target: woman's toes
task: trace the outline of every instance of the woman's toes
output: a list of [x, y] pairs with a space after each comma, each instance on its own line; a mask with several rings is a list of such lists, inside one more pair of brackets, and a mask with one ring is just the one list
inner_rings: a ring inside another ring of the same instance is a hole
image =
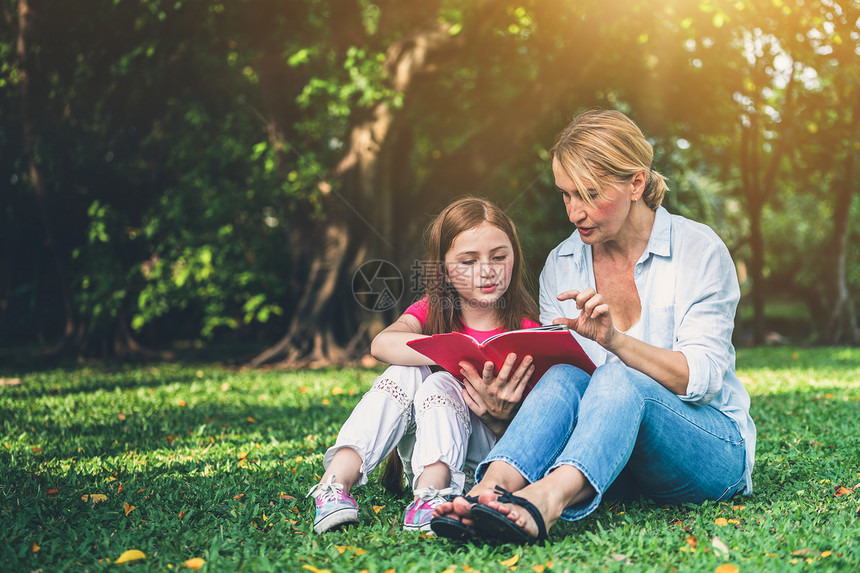
[[472, 504], [462, 496], [458, 496], [451, 503], [451, 510], [457, 515], [461, 517], [470, 517]]
[[436, 507], [433, 512], [433, 516], [436, 517], [443, 516], [450, 513], [454, 511], [454, 506], [452, 502], [444, 502]]
[[496, 492], [490, 489], [486, 489], [478, 495], [478, 503], [479, 503], [493, 507], [492, 504], [496, 502], [497, 496]]

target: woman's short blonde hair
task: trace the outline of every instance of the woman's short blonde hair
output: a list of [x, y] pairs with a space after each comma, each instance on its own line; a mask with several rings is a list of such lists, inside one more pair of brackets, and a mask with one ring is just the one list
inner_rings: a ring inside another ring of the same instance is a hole
[[600, 197], [608, 197], [608, 187], [627, 181], [643, 169], [646, 173], [646, 182], [642, 197], [643, 201], [652, 209], [656, 209], [661, 203], [668, 188], [665, 177], [652, 168], [653, 148], [636, 124], [624, 114], [615, 110], [592, 110], [577, 115], [559, 135], [551, 151], [551, 156], [576, 185], [576, 189], [584, 201], [593, 205], [592, 191]]

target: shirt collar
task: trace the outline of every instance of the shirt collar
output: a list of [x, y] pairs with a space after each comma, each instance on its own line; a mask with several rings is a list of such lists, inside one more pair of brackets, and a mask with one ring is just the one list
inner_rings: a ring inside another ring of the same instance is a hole
[[[654, 223], [647, 247], [639, 262], [646, 260], [650, 254], [667, 257], [671, 255], [671, 216], [665, 208], [661, 206], [656, 210]], [[574, 257], [575, 264], [579, 267], [586, 259], [588, 246], [581, 239], [578, 232], [574, 231], [567, 239], [559, 245], [558, 256], [567, 256], [582, 253], [583, 257]]]

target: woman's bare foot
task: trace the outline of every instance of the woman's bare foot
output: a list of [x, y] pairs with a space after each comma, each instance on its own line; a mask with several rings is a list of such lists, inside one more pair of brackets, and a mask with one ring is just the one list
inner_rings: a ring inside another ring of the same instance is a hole
[[[494, 489], [496, 485], [511, 490], [516, 490], [525, 486], [527, 482], [523, 476], [512, 466], [502, 461], [496, 461], [491, 463], [481, 481], [468, 492], [467, 496], [480, 499], [483, 495], [485, 498], [495, 500], [496, 496]], [[459, 518], [467, 527], [473, 525], [471, 518], [471, 509], [474, 504], [463, 496], [458, 496], [451, 502], [446, 502], [438, 506], [434, 511], [434, 517], [446, 516]]]
[[459, 519], [465, 525], [470, 527], [474, 524], [471, 518], [471, 509], [474, 503], [467, 498], [475, 499], [474, 497], [485, 491], [492, 491], [488, 486], [484, 486], [477, 484], [466, 496], [462, 495], [455, 497], [453, 501], [447, 501], [434, 508], [433, 517], [447, 517]]
[[[518, 491], [514, 490], [513, 495], [523, 498], [530, 502], [540, 513], [547, 531], [557, 522], [566, 507], [592, 497], [595, 491], [579, 470], [571, 466], [561, 466], [539, 481], [528, 485]], [[539, 536], [539, 528], [530, 512], [519, 505], [499, 502], [497, 494], [484, 491], [479, 497], [479, 502], [500, 512], [517, 525], [525, 530], [528, 535], [535, 538]]]
[[[502, 503], [497, 498], [499, 494], [486, 492], [478, 499], [480, 503], [498, 511], [524, 530], [530, 537], [535, 538], [539, 537], [539, 528], [532, 514], [524, 508], [512, 503]], [[530, 486], [514, 493], [515, 496], [524, 498], [533, 504], [541, 514], [547, 531], [556, 523], [565, 506], [554, 507], [549, 497], [545, 493], [545, 488]]]

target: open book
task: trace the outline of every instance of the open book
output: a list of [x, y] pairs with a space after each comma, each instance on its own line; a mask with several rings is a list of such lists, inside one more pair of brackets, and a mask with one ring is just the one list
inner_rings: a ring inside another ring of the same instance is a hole
[[591, 375], [596, 367], [586, 354], [571, 332], [563, 325], [549, 325], [535, 328], [509, 331], [495, 335], [480, 343], [471, 336], [458, 332], [433, 335], [429, 337], [413, 340], [406, 343], [412, 348], [430, 358], [457, 378], [462, 379], [460, 372], [459, 362], [464, 361], [470, 362], [478, 372], [482, 372], [483, 364], [487, 361], [493, 361], [496, 375], [510, 352], [517, 354], [517, 363], [528, 354], [532, 356], [535, 369], [527, 386], [529, 390], [549, 368], [556, 364], [571, 364]]

